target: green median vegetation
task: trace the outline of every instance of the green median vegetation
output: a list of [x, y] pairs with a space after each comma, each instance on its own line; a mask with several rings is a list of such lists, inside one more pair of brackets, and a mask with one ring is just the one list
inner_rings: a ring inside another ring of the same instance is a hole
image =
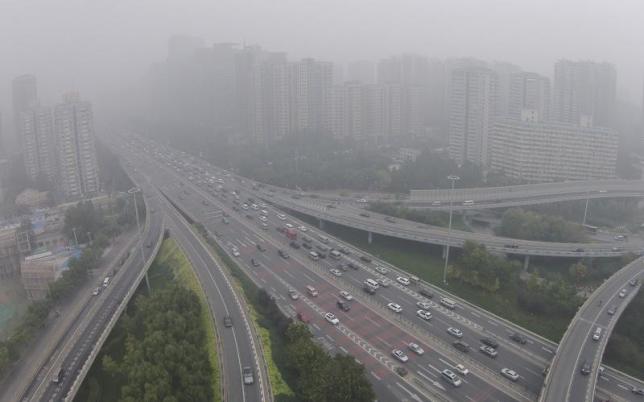
[[220, 377], [216, 346], [217, 342], [214, 324], [206, 299], [189, 262], [174, 240], [166, 238], [148, 273], [153, 291], [149, 296], [143, 281], [128, 306], [126, 312], [118, 321], [89, 372], [75, 400], [91, 402], [120, 401], [221, 401]]

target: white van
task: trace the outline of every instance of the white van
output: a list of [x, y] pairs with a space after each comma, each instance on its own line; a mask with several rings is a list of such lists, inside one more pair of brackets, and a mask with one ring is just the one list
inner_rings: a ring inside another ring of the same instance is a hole
[[319, 260], [319, 254], [315, 251], [311, 251], [309, 254], [309, 258], [315, 261]]
[[368, 286], [373, 289], [377, 289], [381, 286], [379, 284], [376, 280], [369, 278], [365, 280], [364, 284]]
[[456, 305], [456, 303], [454, 300], [444, 297], [442, 299], [441, 297], [440, 303], [444, 306], [450, 309], [455, 309]]
[[314, 287], [309, 285], [309, 286], [306, 287], [308, 294], [313, 297], [317, 297], [318, 296], [318, 292]]
[[318, 236], [318, 237], [321, 242], [327, 244], [329, 243], [329, 238], [325, 236], [321, 235]]
[[330, 256], [335, 259], [338, 260], [342, 257], [341, 253], [337, 250], [333, 249], [330, 253]]

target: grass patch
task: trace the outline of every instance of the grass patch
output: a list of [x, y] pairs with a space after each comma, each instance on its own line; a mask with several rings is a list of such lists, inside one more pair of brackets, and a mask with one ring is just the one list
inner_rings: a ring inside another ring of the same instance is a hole
[[[189, 261], [173, 239], [169, 238], [164, 240], [155, 259], [149, 269], [148, 276], [153, 291], [163, 288], [173, 282], [177, 282], [182, 286], [191, 290], [197, 295], [202, 306], [200, 318], [206, 333], [206, 345], [209, 361], [213, 371], [212, 381], [211, 385], [214, 397], [213, 402], [220, 402], [222, 398], [220, 390], [220, 377], [216, 346], [217, 341], [214, 323], [206, 298]], [[118, 401], [120, 394], [120, 388], [124, 385], [105, 372], [102, 366], [103, 357], [108, 355], [116, 360], [120, 360], [125, 352], [125, 333], [123, 326], [128, 324], [123, 321], [129, 319], [123, 315], [112, 330], [90, 370], [74, 401], [94, 402]], [[139, 294], [147, 294], [147, 288], [143, 280], [126, 309], [133, 309], [134, 301]]]

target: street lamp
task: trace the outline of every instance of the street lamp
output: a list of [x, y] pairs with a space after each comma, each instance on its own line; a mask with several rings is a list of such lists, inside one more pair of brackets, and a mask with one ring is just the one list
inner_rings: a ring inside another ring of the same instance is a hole
[[448, 234], [446, 247], [445, 266], [444, 264], [443, 281], [444, 285], [447, 285], [447, 270], [449, 258], [450, 243], [451, 235], [452, 220], [453, 208], [452, 210], [453, 202], [453, 192], [456, 181], [460, 180], [460, 177], [456, 175], [450, 175], [446, 178], [451, 181], [451, 187], [449, 207], [449, 213]]

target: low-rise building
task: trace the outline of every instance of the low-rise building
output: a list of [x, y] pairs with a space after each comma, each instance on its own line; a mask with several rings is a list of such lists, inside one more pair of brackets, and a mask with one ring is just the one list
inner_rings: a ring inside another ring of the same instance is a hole
[[0, 227], [0, 279], [6, 279], [14, 277], [18, 275], [20, 271], [20, 256], [17, 239], [16, 235], [18, 231], [19, 225], [10, 225], [8, 226]]
[[45, 298], [49, 291], [49, 285], [59, 278], [69, 267], [69, 263], [71, 259], [78, 256], [80, 251], [76, 249], [67, 249], [57, 253], [52, 253], [51, 251], [47, 251], [29, 256], [24, 259], [21, 269], [21, 275], [23, 286], [30, 300], [41, 300]]
[[494, 123], [490, 144], [490, 168], [501, 171], [508, 176], [534, 183], [573, 180], [608, 179], [615, 177], [618, 145], [618, 136], [613, 129], [540, 121], [530, 118], [531, 113], [524, 113], [522, 120], [501, 120]]

